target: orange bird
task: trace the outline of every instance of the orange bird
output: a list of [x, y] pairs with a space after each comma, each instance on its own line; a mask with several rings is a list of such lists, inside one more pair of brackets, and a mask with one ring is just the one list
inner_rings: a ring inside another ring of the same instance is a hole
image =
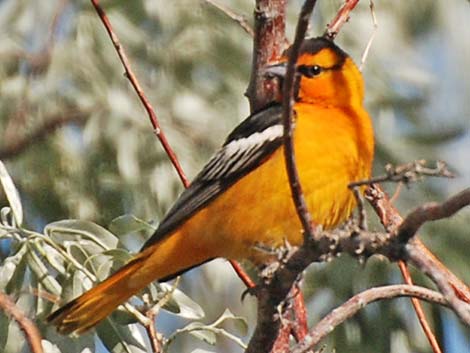
[[[106, 318], [114, 309], [155, 280], [164, 281], [217, 257], [239, 260], [247, 259], [256, 264], [268, 263], [272, 255], [259, 248], [277, 248], [287, 241], [295, 246], [302, 243], [302, 228], [291, 198], [283, 152], [283, 129], [280, 104], [274, 103], [251, 115], [231, 132], [222, 146], [209, 161], [187, 189], [183, 192], [164, 218], [156, 231], [139, 252], [123, 267], [104, 281], [51, 314], [48, 319], [62, 333], [82, 333]], [[364, 86], [361, 74], [349, 56], [331, 41], [324, 38], [312, 38], [304, 41], [297, 64], [297, 93], [294, 107], [295, 117], [294, 143], [298, 171], [308, 208], [315, 223], [329, 230], [347, 219], [356, 205], [354, 196], [348, 188], [350, 182], [370, 177], [374, 145], [373, 131], [370, 118], [363, 106]], [[282, 77], [287, 61], [286, 55], [281, 62], [266, 69], [272, 74]]]

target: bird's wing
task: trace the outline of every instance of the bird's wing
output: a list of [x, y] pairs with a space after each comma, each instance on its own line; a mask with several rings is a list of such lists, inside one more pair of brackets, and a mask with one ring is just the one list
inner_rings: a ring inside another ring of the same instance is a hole
[[155, 233], [143, 246], [143, 249], [159, 241], [199, 210], [217, 197], [237, 181], [264, 162], [278, 148], [282, 145], [283, 130], [281, 105], [273, 105], [250, 116], [241, 123], [230, 133], [222, 147], [218, 150], [196, 177], [189, 187], [182, 193], [176, 202], [163, 219]]

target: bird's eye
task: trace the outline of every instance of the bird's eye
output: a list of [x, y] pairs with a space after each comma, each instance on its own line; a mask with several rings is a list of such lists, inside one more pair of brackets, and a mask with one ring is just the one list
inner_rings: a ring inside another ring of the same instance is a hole
[[298, 68], [298, 71], [305, 76], [312, 78], [313, 77], [317, 76], [322, 72], [322, 68], [320, 66], [316, 65], [306, 66], [307, 65], [303, 65]]

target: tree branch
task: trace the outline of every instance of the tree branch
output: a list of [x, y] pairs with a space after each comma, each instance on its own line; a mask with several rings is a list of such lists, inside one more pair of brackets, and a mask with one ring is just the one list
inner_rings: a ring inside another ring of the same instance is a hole
[[[415, 297], [411, 297], [411, 301], [414, 309], [418, 318], [420, 324], [429, 342], [434, 353], [442, 353], [442, 349], [441, 349], [436, 337], [433, 332], [427, 320], [422, 306], [420, 301]], [[401, 260], [398, 261], [398, 265], [404, 279], [405, 283], [409, 285], [413, 285], [411, 275], [405, 262]]]
[[[446, 268], [425, 246], [416, 236], [412, 241], [412, 252], [407, 254], [415, 265], [424, 272], [431, 271], [430, 278], [433, 272], [437, 274], [437, 280], [442, 279], [446, 279], [447, 285], [441, 283], [440, 288], [447, 290], [452, 289], [452, 294], [453, 306], [460, 306], [456, 298], [468, 303], [470, 302], [470, 290], [463, 282]], [[366, 192], [366, 197], [374, 208], [380, 220], [388, 232], [396, 234], [396, 229], [402, 224], [403, 220], [398, 211], [394, 208], [385, 192], [378, 185], [374, 184], [369, 187]], [[441, 351], [436, 339], [430, 330], [429, 325], [424, 318], [423, 311], [418, 300], [413, 300], [412, 303], [414, 307], [424, 331], [435, 353], [437, 353]], [[410, 283], [409, 272], [404, 261], [399, 261], [399, 265], [406, 282]]]
[[428, 203], [421, 206], [409, 213], [398, 228], [398, 236], [401, 242], [406, 242], [417, 233], [419, 229], [425, 222], [437, 220], [450, 217], [451, 216], [466, 206], [470, 205], [470, 188], [468, 188], [450, 198], [441, 204], [437, 203]]
[[349, 15], [351, 11], [355, 8], [359, 1], [360, 0], [346, 0], [345, 2], [338, 12], [334, 19], [327, 25], [327, 29], [324, 34], [326, 36], [331, 39], [334, 39], [337, 35], [342, 27], [349, 19]]
[[296, 71], [296, 64], [309, 22], [310, 17], [317, 0], [306, 0], [299, 15], [294, 41], [291, 47], [287, 65], [283, 88], [282, 113], [284, 132], [284, 155], [287, 173], [293, 201], [300, 221], [302, 225], [305, 239], [311, 239], [313, 236], [313, 228], [311, 216], [308, 211], [302, 190], [296, 165], [295, 154], [293, 139], [293, 118], [294, 90]]
[[[313, 233], [311, 218], [308, 212], [301, 188], [296, 166], [294, 149], [292, 135], [293, 135], [292, 114], [294, 91], [294, 83], [296, 71], [296, 64], [299, 54], [301, 45], [304, 39], [310, 16], [317, 0], [306, 0], [300, 12], [295, 36], [288, 61], [287, 72], [284, 80], [283, 93], [283, 110], [284, 136], [284, 155], [293, 199], [297, 212], [305, 233], [305, 239], [312, 239]], [[286, 272], [287, 278], [280, 282], [274, 277], [272, 282], [268, 284], [266, 283], [258, 293], [258, 320], [256, 328], [246, 352], [269, 352], [273, 347], [275, 340], [279, 333], [281, 322], [280, 318], [284, 309], [277, 307], [282, 306], [282, 302], [286, 297], [298, 275], [299, 272]], [[303, 265], [301, 271], [306, 267]], [[281, 287], [276, 285], [282, 283]]]
[[[395, 207], [391, 204], [387, 195], [378, 184], [374, 184], [367, 189], [365, 194], [366, 198], [374, 209], [378, 216], [386, 231], [390, 233], [396, 231], [403, 221], [403, 219]], [[425, 245], [415, 236], [414, 240], [415, 251], [419, 252], [421, 257], [426, 259], [431, 262], [435, 263], [440, 270], [445, 273], [445, 276], [459, 298], [465, 302], [470, 303], [470, 288], [465, 284], [456, 276], [429, 251]]]
[[249, 24], [245, 16], [236, 13], [225, 5], [221, 4], [214, 0], [203, 0], [207, 3], [219, 10], [231, 19], [239, 24], [243, 29], [247, 33], [252, 37], [254, 37], [254, 30]]
[[125, 71], [125, 75], [126, 75], [138, 96], [147, 113], [154, 130], [154, 132], [168, 156], [182, 182], [185, 187], [189, 187], [189, 182], [175, 154], [162, 130], [156, 114], [150, 102], [141, 87], [133, 71], [130, 66], [130, 63], [124, 49], [121, 45], [119, 40], [113, 29], [111, 24], [105, 12], [100, 5], [98, 0], [90, 0], [103, 24], [114, 46]]
[[14, 319], [18, 324], [25, 335], [26, 340], [28, 343], [32, 353], [42, 353], [43, 351], [41, 341], [42, 339], [39, 331], [33, 322], [27, 317], [24, 314], [6, 294], [0, 291], [0, 307], [6, 314]]
[[400, 284], [402, 285], [391, 285], [373, 288], [368, 289], [354, 296], [337, 308], [332, 311], [313, 327], [302, 343], [293, 348], [292, 353], [304, 353], [312, 351], [319, 342], [335, 329], [339, 325], [354, 315], [365, 306], [378, 300], [393, 299], [399, 297], [413, 297], [446, 306], [447, 302], [441, 294], [432, 290], [418, 286]]
[[[463, 302], [466, 287], [428, 252], [423, 250], [423, 246], [418, 240], [413, 238], [408, 242], [399, 238], [392, 223], [387, 223], [388, 233], [383, 233], [364, 231], [353, 225], [327, 232], [316, 231], [313, 240], [304, 244], [298, 249], [287, 249], [286, 254], [282, 256], [277, 269], [267, 276], [263, 277], [264, 283], [257, 291], [259, 303], [258, 310], [258, 324], [249, 345], [247, 352], [267, 352], [272, 343], [280, 325], [280, 314], [283, 310], [285, 299], [294, 283], [302, 272], [310, 263], [327, 261], [343, 253], [347, 253], [355, 257], [364, 259], [372, 255], [381, 254], [394, 261], [401, 260], [409, 260], [420, 270], [425, 273], [435, 282], [450, 306], [465, 323], [470, 324], [470, 306]], [[382, 208], [378, 208], [384, 215], [381, 220], [401, 220], [400, 216]], [[377, 204], [383, 206], [383, 200]]]
[[448, 302], [449, 305], [461, 320], [468, 326], [470, 326], [470, 305], [457, 296], [455, 291], [448, 279], [446, 275], [446, 271], [443, 271], [440, 265], [429, 258], [421, 256], [421, 252], [414, 242], [410, 242], [406, 248], [406, 254], [409, 261], [421, 271], [430, 277]]
[[424, 177], [440, 177], [453, 178], [454, 174], [449, 171], [445, 162], [441, 161], [436, 161], [436, 166], [433, 168], [426, 166], [426, 160], [418, 160], [412, 162], [396, 166], [389, 164], [385, 166], [386, 175], [373, 177], [367, 180], [362, 180], [350, 183], [347, 187], [352, 188], [364, 185], [368, 185], [385, 182], [397, 182], [407, 184], [421, 180]]
[[279, 59], [286, 45], [285, 28], [286, 0], [256, 0], [254, 15], [254, 30], [253, 53], [250, 81], [245, 94], [249, 100], [251, 112], [258, 111], [267, 104], [275, 100], [279, 94], [278, 85], [275, 81], [267, 79], [263, 73], [263, 68], [273, 61]]

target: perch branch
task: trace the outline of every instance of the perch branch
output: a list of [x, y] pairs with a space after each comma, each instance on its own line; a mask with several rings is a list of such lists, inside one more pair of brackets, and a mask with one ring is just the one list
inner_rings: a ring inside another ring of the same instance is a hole
[[418, 286], [408, 285], [400, 284], [402, 285], [391, 285], [380, 287], [370, 288], [354, 296], [337, 308], [332, 311], [326, 316], [311, 330], [302, 343], [293, 348], [292, 353], [304, 353], [312, 351], [318, 343], [330, 333], [339, 325], [354, 315], [365, 306], [373, 302], [380, 300], [391, 299], [404, 296], [409, 297], [413, 297], [446, 306], [447, 302], [441, 294], [432, 290]]
[[[316, 3], [316, 0], [306, 0], [301, 9], [297, 25], [296, 32], [290, 55], [288, 59], [286, 76], [284, 81], [283, 90], [282, 114], [284, 130], [284, 156], [293, 200], [300, 220], [302, 224], [306, 241], [313, 238], [313, 230], [311, 218], [307, 209], [299, 179], [296, 166], [294, 148], [292, 136], [293, 135], [292, 112], [294, 96], [294, 83], [296, 72], [296, 65], [300, 50], [308, 25], [310, 16]], [[285, 299], [297, 277], [299, 273], [294, 273], [294, 275], [286, 279], [285, 283], [277, 292], [271, 295], [269, 287], [272, 283], [268, 286], [264, 286], [262, 290], [258, 293], [258, 323], [249, 345], [246, 352], [269, 352], [272, 348], [279, 334], [279, 330], [281, 323], [280, 317], [284, 308], [282, 303]], [[281, 314], [275, 312], [281, 312]]]
[[307, 30], [310, 17], [317, 0], [306, 0], [302, 8], [299, 17], [296, 31], [294, 41], [291, 47], [290, 55], [288, 59], [286, 73], [283, 87], [282, 116], [284, 131], [284, 155], [287, 173], [293, 201], [296, 208], [297, 214], [302, 225], [305, 239], [311, 239], [313, 235], [313, 229], [311, 216], [308, 211], [301, 186], [296, 163], [293, 139], [293, 120], [294, 90], [296, 71], [296, 63], [299, 56], [301, 46]]

